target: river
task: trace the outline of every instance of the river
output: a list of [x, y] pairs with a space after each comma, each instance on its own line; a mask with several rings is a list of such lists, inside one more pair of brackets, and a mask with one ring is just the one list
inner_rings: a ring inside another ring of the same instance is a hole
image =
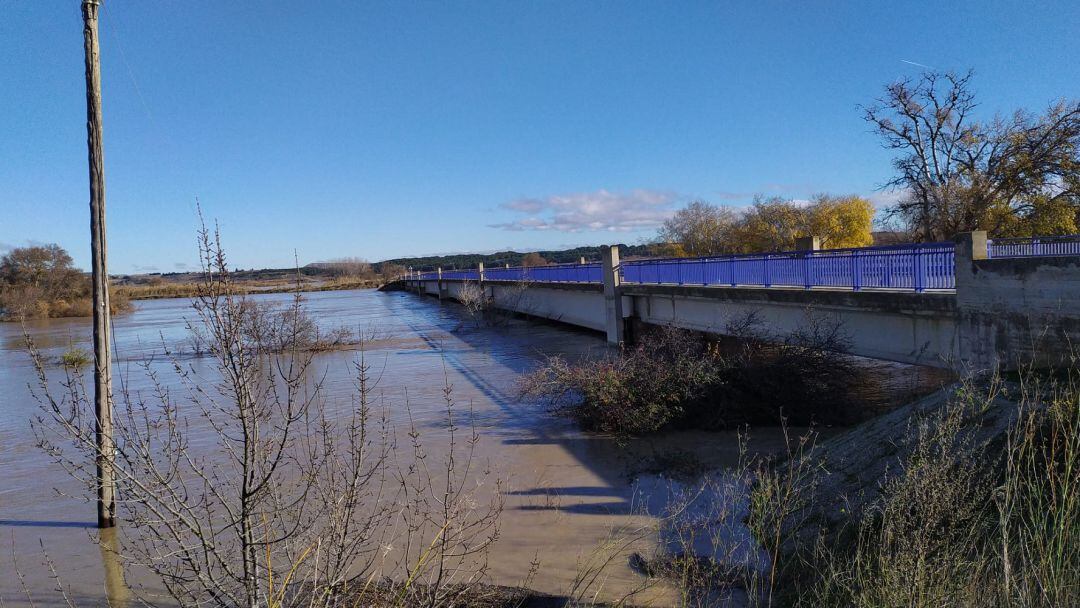
[[[541, 566], [529, 586], [541, 591], [563, 595], [593, 550], [617, 532], [650, 525], [643, 509], [656, 513], [668, 499], [669, 485], [663, 478], [639, 472], [642, 463], [675, 447], [717, 470], [733, 464], [740, 457], [735, 434], [682, 432], [620, 446], [610, 438], [579, 433], [569, 422], [550, 415], [542, 405], [519, 400], [515, 386], [521, 373], [533, 369], [546, 354], [580, 358], [607, 348], [601, 336], [557, 325], [517, 321], [494, 327], [475, 325], [459, 306], [409, 294], [360, 290], [304, 294], [304, 306], [322, 328], [345, 326], [377, 335], [365, 354], [380, 376], [379, 389], [394, 416], [402, 416], [406, 388], [416, 423], [437, 428], [445, 416], [440, 395], [447, 379], [458, 403], [471, 405], [481, 440], [477, 452], [507, 484], [506, 504], [500, 520], [501, 535], [491, 554], [490, 583], [519, 585], [535, 559]], [[36, 380], [19, 323], [0, 324], [0, 546], [0, 596], [5, 606], [27, 604], [14, 561], [39, 606], [61, 601], [41, 548], [45, 548], [70, 596], [82, 605], [102, 605], [106, 596], [121, 597], [123, 584], [109, 557], [94, 542], [94, 504], [83, 501], [80, 487], [36, 446], [29, 422], [40, 410], [30, 391]], [[189, 336], [185, 320], [195, 316], [187, 299], [137, 301], [133, 312], [114, 318], [117, 381], [136, 391], [147, 383], [139, 362], [166, 350], [183, 351]], [[73, 345], [90, 351], [89, 319], [55, 319], [29, 322], [25, 327], [44, 355], [53, 360]], [[347, 403], [354, 396], [355, 348], [316, 354], [315, 364], [325, 375], [325, 398]], [[601, 597], [617, 597], [642, 581], [620, 554], [606, 571]], [[767, 428], [753, 437], [752, 448], [766, 452], [781, 448], [781, 433]], [[259, 300], [287, 301], [288, 293], [250, 296]], [[648, 536], [632, 548], [647, 553], [655, 539]], [[128, 572], [129, 584], [154, 586]], [[192, 357], [191, 366], [209, 365]], [[664, 595], [662, 588], [647, 593]]]

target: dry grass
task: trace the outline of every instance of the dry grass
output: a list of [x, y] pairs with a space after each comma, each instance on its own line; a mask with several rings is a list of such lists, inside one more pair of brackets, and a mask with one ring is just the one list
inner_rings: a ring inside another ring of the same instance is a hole
[[[200, 283], [180, 283], [160, 282], [158, 283], [121, 285], [114, 288], [113, 293], [118, 293], [132, 300], [176, 298], [195, 298], [200, 292]], [[346, 277], [339, 277], [317, 282], [310, 281], [302, 284], [301, 290], [305, 292], [376, 288], [383, 283], [378, 279], [358, 279]], [[242, 294], [271, 293], [288, 293], [296, 290], [296, 282], [285, 280], [244, 280], [236, 282], [233, 286], [235, 293]]]
[[[896, 432], [900, 463], [879, 479], [876, 497], [864, 508], [843, 509], [825, 522], [816, 504], [837, 486], [822, 485], [830, 469], [812, 435], [789, 440], [787, 453], [777, 464], [750, 460], [725, 474], [723, 483], [706, 480], [696, 496], [677, 507], [685, 511], [697, 500], [699, 517], [692, 522], [670, 517], [664, 523], [673, 539], [650, 562], [650, 573], [670, 579], [684, 590], [681, 606], [715, 605], [718, 596], [740, 592], [748, 606], [877, 607], [1000, 606], [1049, 607], [1080, 606], [1080, 368], [1052, 376], [1024, 374], [1019, 382], [967, 381], [937, 410], [913, 414], [909, 426]], [[751, 540], [732, 543], [744, 525], [753, 533]], [[702, 535], [715, 539], [709, 549], [702, 552]], [[758, 551], [764, 559], [758, 564], [744, 556]], [[709, 484], [722, 488], [705, 492]]]

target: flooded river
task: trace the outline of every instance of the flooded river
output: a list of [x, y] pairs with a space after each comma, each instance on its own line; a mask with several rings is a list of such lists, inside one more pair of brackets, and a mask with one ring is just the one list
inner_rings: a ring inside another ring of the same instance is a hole
[[[498, 327], [476, 327], [458, 306], [408, 294], [363, 290], [305, 294], [305, 308], [323, 328], [344, 326], [378, 334], [365, 356], [380, 376], [379, 389], [394, 417], [404, 416], [404, 395], [407, 388], [413, 417], [420, 426], [437, 427], [446, 418], [441, 399], [446, 377], [459, 404], [471, 404], [480, 437], [479, 454], [507, 484], [509, 490], [500, 523], [500, 537], [491, 555], [491, 583], [519, 585], [535, 559], [541, 565], [530, 586], [541, 591], [563, 595], [592, 551], [618, 530], [638, 529], [650, 522], [641, 510], [659, 511], [666, 499], [666, 485], [660, 478], [639, 474], [643, 463], [676, 447], [712, 467], [723, 468], [739, 458], [735, 433], [680, 433], [619, 447], [612, 439], [579, 433], [566, 421], [551, 417], [541, 405], [520, 401], [514, 387], [521, 373], [534, 368], [545, 355], [583, 356], [607, 348], [601, 336], [554, 325], [517, 322]], [[5, 606], [27, 604], [14, 564], [15, 559], [38, 605], [52, 605], [61, 600], [42, 553], [44, 547], [71, 596], [82, 605], [103, 605], [106, 596], [122, 597], [123, 578], [94, 541], [94, 504], [81, 501], [82, 490], [36, 446], [29, 421], [40, 412], [27, 385], [37, 384], [18, 323], [0, 324], [0, 547], [0, 596]], [[135, 312], [115, 318], [115, 346], [118, 376], [134, 391], [147, 382], [138, 362], [168, 349], [183, 350], [190, 335], [184, 321], [195, 316], [187, 299], [137, 301]], [[87, 318], [35, 321], [25, 326], [43, 353], [54, 360], [72, 345], [90, 351], [90, 323]], [[317, 354], [314, 364], [327, 375], [323, 386], [327, 400], [350, 403], [355, 393], [355, 348]], [[642, 582], [622, 555], [607, 569], [602, 597], [615, 597]], [[752, 448], [763, 451], [777, 450], [782, 443], [778, 431], [766, 430], [753, 436]], [[253, 296], [258, 299], [287, 301], [288, 294]], [[191, 366], [209, 366], [209, 362], [191, 358]]]

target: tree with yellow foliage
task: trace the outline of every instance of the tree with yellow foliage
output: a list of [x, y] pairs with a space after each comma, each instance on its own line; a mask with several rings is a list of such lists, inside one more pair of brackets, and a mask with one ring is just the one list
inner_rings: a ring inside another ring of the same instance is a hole
[[679, 212], [661, 228], [656, 252], [670, 256], [699, 256], [793, 250], [797, 239], [804, 236], [819, 236], [823, 246], [829, 248], [861, 247], [871, 244], [874, 209], [871, 203], [863, 197], [817, 195], [809, 203], [803, 204], [777, 197], [769, 198], [758, 197], [750, 208], [740, 214], [726, 208], [713, 206], [703, 202], [696, 202]]
[[831, 197], [826, 195], [817, 195], [807, 209], [809, 217], [807, 236], [817, 236], [821, 238], [821, 246], [827, 248], [845, 248], [870, 246], [873, 240], [872, 231], [873, 219], [875, 210], [871, 202], [865, 198], [854, 196]]
[[746, 210], [731, 232], [728, 248], [732, 253], [754, 253], [794, 249], [796, 238], [809, 235], [810, 214], [807, 209], [791, 201], [775, 197], [767, 199], [758, 197], [750, 208]]

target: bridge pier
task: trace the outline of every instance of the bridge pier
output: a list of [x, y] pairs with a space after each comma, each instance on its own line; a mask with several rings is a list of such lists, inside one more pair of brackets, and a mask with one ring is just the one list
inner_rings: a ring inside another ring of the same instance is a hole
[[614, 345], [619, 345], [623, 343], [625, 338], [625, 321], [623, 312], [623, 299], [619, 269], [620, 263], [620, 254], [618, 245], [602, 247], [602, 270], [603, 292], [605, 311], [605, 323], [607, 342]]

